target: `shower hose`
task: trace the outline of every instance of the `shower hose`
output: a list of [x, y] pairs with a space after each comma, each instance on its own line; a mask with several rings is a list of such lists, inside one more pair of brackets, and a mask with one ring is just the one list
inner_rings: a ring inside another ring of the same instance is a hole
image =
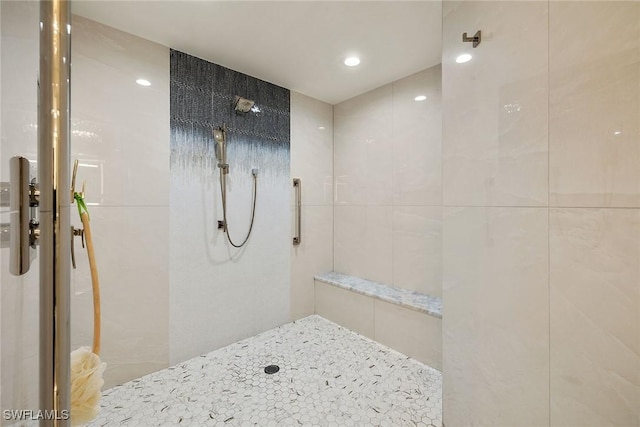
[[223, 213], [224, 231], [229, 242], [234, 248], [240, 248], [246, 244], [251, 234], [254, 222], [257, 192], [257, 173], [252, 173], [253, 179], [253, 188], [252, 207], [249, 231], [241, 244], [236, 244], [231, 238], [228, 227], [227, 212], [226, 177], [221, 168], [220, 170], [220, 184], [222, 200]]

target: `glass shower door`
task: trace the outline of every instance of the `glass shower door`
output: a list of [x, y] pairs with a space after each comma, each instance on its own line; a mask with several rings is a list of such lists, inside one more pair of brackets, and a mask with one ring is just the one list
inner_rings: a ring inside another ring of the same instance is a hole
[[[23, 156], [30, 160], [30, 177], [36, 177], [37, 155], [37, 84], [39, 57], [39, 6], [38, 2], [14, 1], [2, 1], [0, 5], [0, 67], [0, 110], [1, 114], [0, 133], [0, 181], [7, 184], [10, 180], [9, 162], [12, 156]], [[2, 226], [2, 248], [0, 252], [0, 337], [1, 341], [0, 358], [0, 401], [3, 425], [12, 423], [11, 416], [3, 411], [38, 408], [38, 398], [39, 274], [38, 258], [33, 259], [28, 272], [21, 276], [11, 275], [9, 265], [10, 258], [9, 239], [10, 207], [8, 203], [8, 195], [4, 192], [0, 209], [0, 222]]]

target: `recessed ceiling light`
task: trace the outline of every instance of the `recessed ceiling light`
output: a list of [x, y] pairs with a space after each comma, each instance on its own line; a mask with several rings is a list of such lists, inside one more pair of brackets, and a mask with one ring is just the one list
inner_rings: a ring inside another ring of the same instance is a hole
[[344, 60], [344, 64], [350, 67], [352, 67], [356, 66], [360, 64], [360, 60], [358, 57], [352, 56], [350, 57], [349, 57]]
[[471, 60], [472, 58], [473, 57], [469, 54], [461, 54], [456, 58], [456, 62], [459, 63], [465, 63]]
[[414, 100], [419, 102], [422, 101], [426, 100], [428, 98], [424, 95], [419, 95], [414, 98]]
[[318, 126], [318, 129], [321, 130], [325, 130], [325, 126]]
[[151, 84], [148, 80], [140, 78], [136, 80], [136, 83], [142, 86], [150, 86]]
[[615, 130], [614, 135], [620, 135], [621, 133], [621, 131], [616, 131]]

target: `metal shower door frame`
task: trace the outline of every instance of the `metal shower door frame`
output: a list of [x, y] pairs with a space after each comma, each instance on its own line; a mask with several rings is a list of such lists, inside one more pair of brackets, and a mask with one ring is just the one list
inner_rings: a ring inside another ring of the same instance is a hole
[[38, 100], [38, 180], [40, 188], [39, 212], [40, 230], [39, 234], [40, 284], [39, 407], [46, 415], [39, 423], [43, 426], [70, 426], [70, 219], [70, 102], [71, 2], [66, 0], [40, 0], [40, 54]]

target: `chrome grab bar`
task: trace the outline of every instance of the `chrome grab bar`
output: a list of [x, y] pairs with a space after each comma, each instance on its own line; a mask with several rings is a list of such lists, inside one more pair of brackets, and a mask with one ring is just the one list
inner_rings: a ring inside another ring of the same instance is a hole
[[300, 178], [293, 178], [293, 185], [296, 191], [296, 219], [295, 226], [296, 234], [293, 238], [293, 245], [295, 246], [300, 245], [301, 241], [301, 199], [302, 195], [301, 191], [301, 182]]

